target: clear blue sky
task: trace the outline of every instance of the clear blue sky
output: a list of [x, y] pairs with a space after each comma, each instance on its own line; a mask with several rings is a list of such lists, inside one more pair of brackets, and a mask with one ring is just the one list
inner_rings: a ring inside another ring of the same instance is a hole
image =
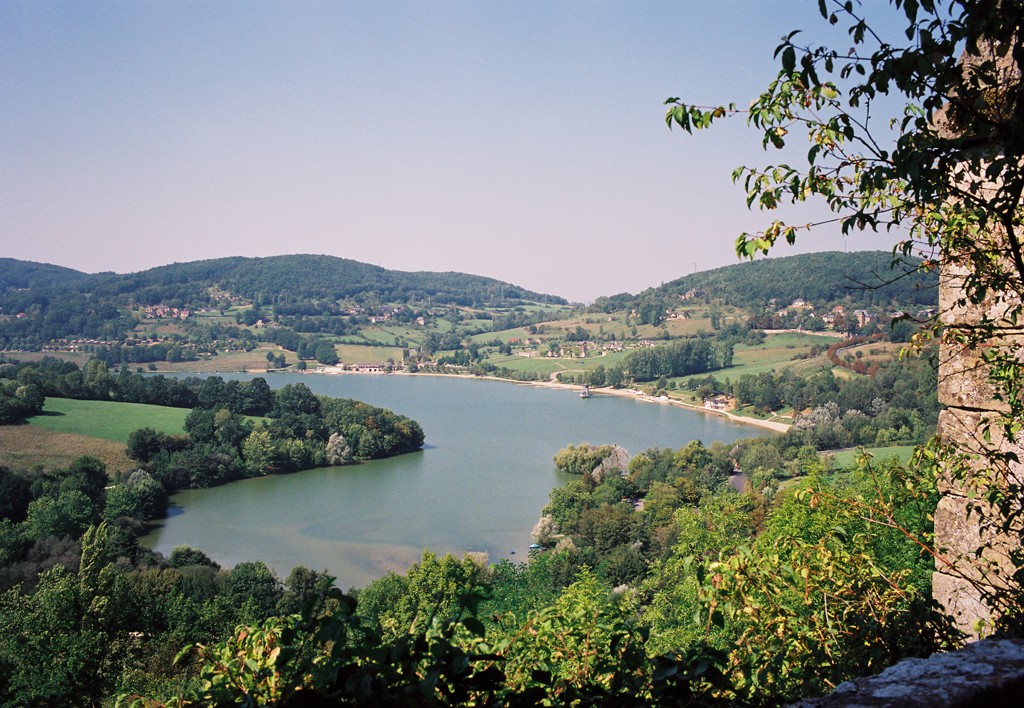
[[[484, 275], [576, 300], [651, 287], [694, 271], [736, 262], [732, 241], [741, 230], [756, 230], [768, 217], [746, 211], [742, 189], [729, 179], [735, 165], [763, 162], [759, 138], [741, 122], [692, 137], [666, 129], [662, 101], [674, 94], [694, 103], [746, 102], [776, 74], [771, 52], [790, 29], [824, 30], [814, 0], [538, 1], [176, 1], [0, 0], [0, 256], [60, 264], [85, 271], [135, 271], [167, 263], [225, 256], [324, 253], [402, 270], [452, 270]], [[890, 248], [886, 236], [805, 236], [800, 250]]]

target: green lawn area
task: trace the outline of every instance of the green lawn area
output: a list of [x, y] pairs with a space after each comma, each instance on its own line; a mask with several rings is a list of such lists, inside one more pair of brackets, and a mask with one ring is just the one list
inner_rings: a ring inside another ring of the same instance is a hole
[[190, 411], [186, 409], [130, 403], [95, 401], [84, 401], [47, 397], [43, 414], [30, 419], [29, 424], [54, 432], [68, 433], [126, 443], [131, 432], [142, 427], [148, 427], [170, 434], [183, 434], [185, 420]]
[[471, 340], [478, 343], [489, 342], [496, 339], [506, 342], [512, 339], [517, 339], [521, 342], [530, 337], [535, 337], [526, 328], [522, 327], [491, 332], [486, 332], [470, 336]]
[[[874, 459], [880, 461], [895, 457], [904, 464], [909, 461], [916, 446], [910, 445], [878, 448], [865, 448], [864, 451], [872, 455]], [[831, 453], [832, 452], [821, 453], [832, 456], [836, 468], [852, 468], [856, 463], [861, 453], [861, 449], [850, 449]]]
[[369, 363], [382, 363], [390, 358], [400, 363], [402, 359], [402, 348], [382, 346], [363, 346], [351, 344], [337, 344], [335, 349], [342, 363], [350, 364]]
[[590, 356], [585, 359], [551, 358], [539, 354], [533, 357], [525, 357], [514, 354], [510, 356], [498, 354], [491, 354], [487, 361], [497, 366], [519, 371], [549, 374], [555, 372], [570, 372], [579, 373], [592, 370], [601, 364], [607, 369], [623, 361], [628, 355], [629, 351], [609, 353], [603, 356]]
[[502, 355], [492, 355], [487, 361], [499, 367], [504, 367], [517, 371], [547, 374], [565, 371], [571, 366], [576, 366], [575, 360], [568, 360], [552, 359], [544, 356], [526, 357], [515, 355], [510, 356]]
[[727, 374], [731, 378], [736, 378], [745, 374], [757, 374], [779, 368], [783, 365], [799, 372], [819, 370], [823, 363], [831, 366], [823, 356], [807, 359], [793, 359], [798, 355], [808, 354], [814, 345], [828, 345], [837, 342], [836, 338], [818, 335], [795, 333], [782, 333], [767, 336], [764, 343], [756, 346], [738, 344], [734, 351], [733, 367], [721, 372], [714, 372], [717, 378]]

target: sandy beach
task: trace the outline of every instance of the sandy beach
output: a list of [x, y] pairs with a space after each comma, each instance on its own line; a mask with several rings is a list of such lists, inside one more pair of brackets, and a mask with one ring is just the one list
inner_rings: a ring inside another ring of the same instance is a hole
[[[791, 426], [785, 423], [736, 415], [726, 411], [713, 410], [667, 397], [655, 397], [635, 389], [590, 388], [591, 396], [611, 395], [630, 398], [650, 403], [675, 406], [702, 413], [719, 416], [743, 424], [752, 425], [782, 433], [787, 432]], [[580, 389], [579, 385], [556, 382], [515, 382], [535, 386], [572, 389]]]

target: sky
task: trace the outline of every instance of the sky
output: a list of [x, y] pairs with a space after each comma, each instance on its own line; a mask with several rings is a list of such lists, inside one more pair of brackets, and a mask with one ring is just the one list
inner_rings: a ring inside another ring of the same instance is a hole
[[[732, 168], [775, 161], [741, 118], [693, 136], [666, 128], [664, 100], [671, 95], [702, 105], [747, 104], [778, 72], [771, 55], [783, 35], [796, 28], [815, 38], [827, 30], [812, 0], [541, 1], [161, 0], [0, 0], [0, 256], [62, 265], [87, 272], [133, 272], [168, 263], [238, 255], [327, 254], [405, 271], [457, 271], [486, 276], [579, 302], [622, 292], [635, 293], [693, 272], [737, 262], [733, 244], [739, 232], [759, 230], [771, 217], [746, 210], [743, 188], [731, 182]], [[892, 237], [824, 231], [803, 236], [796, 248], [778, 248], [777, 255], [826, 250], [890, 249]]]

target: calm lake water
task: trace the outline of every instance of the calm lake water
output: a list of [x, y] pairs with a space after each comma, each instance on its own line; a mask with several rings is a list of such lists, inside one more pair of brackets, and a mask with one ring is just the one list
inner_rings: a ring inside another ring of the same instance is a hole
[[[552, 488], [570, 479], [554, 470], [552, 456], [565, 445], [618, 443], [634, 455], [652, 447], [681, 447], [692, 439], [730, 441], [766, 432], [698, 412], [599, 394], [582, 401], [575, 391], [482, 380], [421, 376], [271, 374], [265, 377], [273, 389], [300, 381], [317, 393], [362, 400], [417, 419], [426, 433], [425, 450], [381, 461], [236, 482], [211, 489], [185, 491], [173, 496], [170, 516], [141, 541], [166, 555], [178, 544], [198, 548], [226, 567], [246, 560], [262, 560], [283, 578], [296, 564], [333, 573], [341, 587], [361, 587], [390, 570], [402, 572], [428, 548], [437, 552], [485, 551], [493, 562], [501, 558], [526, 560], [531, 532]], [[250, 379], [252, 375], [223, 373], [222, 378]]]

